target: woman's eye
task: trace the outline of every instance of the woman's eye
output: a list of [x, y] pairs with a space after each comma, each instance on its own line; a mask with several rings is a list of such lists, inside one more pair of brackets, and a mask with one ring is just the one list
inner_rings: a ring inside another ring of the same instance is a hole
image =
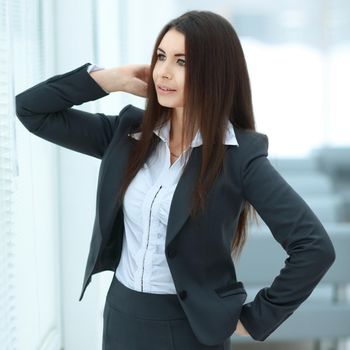
[[[185, 60], [181, 59], [178, 59], [177, 62], [181, 62], [181, 64], [179, 65], [184, 66], [185, 64]], [[161, 57], [162, 58], [164, 57], [165, 59], [165, 55], [161, 54], [157, 54], [157, 58], [162, 61]]]

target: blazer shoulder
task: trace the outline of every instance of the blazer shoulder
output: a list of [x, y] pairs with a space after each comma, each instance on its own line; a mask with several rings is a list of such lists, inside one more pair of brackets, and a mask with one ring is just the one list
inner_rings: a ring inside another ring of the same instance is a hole
[[121, 119], [120, 119], [122, 127], [131, 128], [132, 130], [136, 130], [139, 126], [143, 118], [144, 112], [144, 110], [131, 104], [127, 104], [120, 112], [120, 115]]
[[241, 129], [234, 126], [234, 130], [239, 146], [239, 152], [244, 155], [254, 154], [258, 152], [258, 153], [262, 153], [267, 156], [268, 154], [269, 140], [267, 135], [258, 131], [249, 129]]

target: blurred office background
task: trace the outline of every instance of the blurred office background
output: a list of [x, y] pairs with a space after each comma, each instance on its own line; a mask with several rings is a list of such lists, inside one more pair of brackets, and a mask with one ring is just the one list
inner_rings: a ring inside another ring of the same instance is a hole
[[[244, 337], [232, 336], [232, 349], [350, 349], [349, 260], [350, 218], [350, 107], [349, 103], [350, 59], [350, 2], [346, 0], [278, 0], [155, 1], [117, 0], [0, 0], [0, 273], [0, 350], [26, 350], [73, 349], [96, 350], [101, 348], [104, 299], [113, 273], [105, 272], [94, 276], [81, 303], [79, 299], [93, 224], [99, 160], [56, 146], [29, 133], [15, 117], [14, 95], [54, 75], [64, 73], [88, 62], [108, 67], [137, 63], [149, 63], [156, 36], [166, 22], [188, 10], [213, 10], [231, 21], [240, 37], [245, 53], [251, 80], [257, 129], [269, 136], [269, 158], [278, 170], [313, 209], [327, 229], [336, 246], [337, 260], [323, 281], [306, 302], [265, 342], [255, 342]], [[253, 299], [255, 292], [268, 285], [283, 266], [284, 253], [264, 224], [252, 223], [245, 256], [237, 263], [238, 277], [248, 285], [248, 300]], [[145, 99], [124, 93], [118, 93], [78, 107], [87, 111], [117, 114], [128, 102], [143, 108]], [[253, 271], [256, 244], [267, 250], [266, 261], [260, 258], [261, 271]]]

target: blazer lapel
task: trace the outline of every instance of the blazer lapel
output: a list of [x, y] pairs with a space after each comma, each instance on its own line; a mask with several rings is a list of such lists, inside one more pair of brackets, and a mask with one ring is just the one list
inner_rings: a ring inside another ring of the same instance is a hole
[[[101, 193], [97, 192], [98, 217], [102, 236], [107, 243], [109, 238], [112, 233], [114, 223], [117, 217], [119, 217], [119, 211], [122, 210], [122, 206], [117, 204], [117, 194], [121, 185], [122, 179], [127, 166], [127, 162], [133, 145], [128, 136], [124, 141], [118, 142], [118, 147], [114, 147], [106, 157], [104, 161], [104, 167], [101, 171], [101, 178], [98, 182], [98, 188]], [[143, 113], [130, 113], [128, 116], [128, 132], [138, 127], [142, 121]], [[124, 138], [123, 134], [118, 136]]]
[[192, 202], [191, 201], [192, 194], [200, 167], [200, 156], [203, 148], [199, 146], [193, 148], [184, 171], [180, 178], [178, 183], [175, 189], [170, 208], [168, 219], [166, 238], [165, 246], [168, 246], [170, 243], [176, 236], [186, 221], [189, 216]]
[[[116, 232], [112, 233], [115, 220], [119, 215], [119, 211], [122, 210], [122, 205], [117, 205], [117, 196], [132, 147], [132, 141], [128, 139], [126, 142], [120, 142], [117, 148], [112, 150], [105, 160], [105, 164], [99, 180], [100, 190], [97, 194], [99, 221], [102, 236], [104, 241], [108, 242], [110, 235]], [[200, 163], [200, 157], [202, 150], [202, 146], [193, 148], [184, 171], [181, 176], [175, 190], [171, 204], [168, 219], [166, 238], [166, 247], [174, 239], [186, 221], [190, 213], [191, 197], [199, 169]]]
[[131, 142], [125, 141], [127, 142], [120, 142], [106, 157], [104, 161], [104, 167], [101, 174], [101, 179], [97, 182], [99, 182], [100, 191], [97, 194], [97, 199], [99, 223], [102, 236], [104, 241], [108, 243], [109, 237], [112, 233], [113, 227], [117, 216], [119, 216], [119, 210], [123, 209], [117, 202], [117, 195], [121, 185], [122, 177], [126, 168], [128, 159], [132, 146]]

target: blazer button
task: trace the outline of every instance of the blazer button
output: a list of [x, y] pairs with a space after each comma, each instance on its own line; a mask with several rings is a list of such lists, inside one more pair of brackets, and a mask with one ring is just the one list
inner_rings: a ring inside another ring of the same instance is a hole
[[186, 299], [187, 295], [187, 291], [185, 290], [181, 290], [183, 291], [180, 291], [179, 295], [181, 300], [182, 300]]
[[176, 250], [174, 249], [168, 249], [168, 257], [171, 258], [175, 257], [176, 255]]

